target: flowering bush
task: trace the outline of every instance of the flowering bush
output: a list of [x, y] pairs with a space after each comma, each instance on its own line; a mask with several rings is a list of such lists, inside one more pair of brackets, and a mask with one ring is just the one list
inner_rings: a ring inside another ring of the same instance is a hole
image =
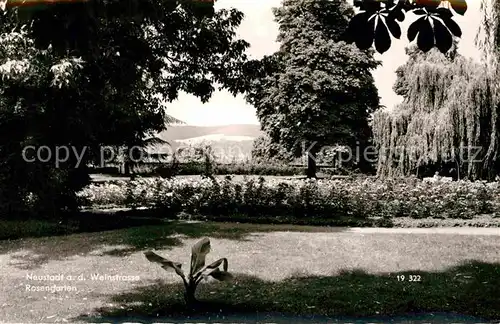
[[500, 183], [470, 182], [464, 181], [427, 183], [416, 179], [404, 180], [378, 180], [373, 178], [332, 180], [301, 180], [261, 179], [247, 179], [236, 181], [229, 179], [203, 179], [177, 178], [170, 179], [152, 178], [140, 178], [134, 181], [99, 184], [92, 184], [79, 193], [85, 205], [95, 207], [106, 206], [131, 207], [138, 206], [158, 208], [175, 212], [208, 215], [230, 215], [234, 214], [287, 216], [300, 217], [324, 217], [328, 218], [347, 217], [365, 218], [370, 217], [382, 217], [387, 218], [408, 216], [415, 218], [471, 218], [476, 214], [495, 213], [500, 210]]
[[[286, 176], [305, 175], [306, 167], [295, 166], [264, 163], [235, 163], [231, 164], [213, 163], [209, 165], [209, 170], [211, 170], [213, 175], [246, 175], [279, 176]], [[188, 161], [176, 165], [175, 169], [170, 165], [163, 165], [159, 166], [146, 164], [134, 167], [134, 171], [144, 176], [164, 176], [172, 174], [175, 175], [198, 175], [207, 174], [207, 162]], [[322, 169], [322, 173], [335, 174], [345, 174], [344, 169]]]

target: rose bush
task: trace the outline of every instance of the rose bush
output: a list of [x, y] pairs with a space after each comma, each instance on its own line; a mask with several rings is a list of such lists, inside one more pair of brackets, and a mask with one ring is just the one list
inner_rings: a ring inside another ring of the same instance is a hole
[[79, 193], [84, 205], [97, 208], [104, 207], [151, 207], [176, 212], [184, 212], [197, 215], [223, 215], [242, 214], [252, 216], [264, 215], [271, 216], [318, 217], [334, 218], [343, 216], [361, 218], [373, 217], [454, 218], [471, 218], [476, 215], [496, 213], [500, 212], [500, 183], [493, 183], [462, 181], [450, 182], [424, 182], [416, 179], [390, 180], [379, 180], [374, 178], [331, 180], [301, 180], [265, 179], [261, 177], [257, 179], [246, 178], [237, 182], [229, 178], [213, 179], [175, 178], [171, 179], [151, 178], [140, 178], [136, 180], [90, 185]]

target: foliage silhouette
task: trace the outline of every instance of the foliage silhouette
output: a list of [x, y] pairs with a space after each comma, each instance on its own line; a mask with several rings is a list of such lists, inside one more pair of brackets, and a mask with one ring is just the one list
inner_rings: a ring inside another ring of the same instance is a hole
[[[351, 19], [347, 39], [362, 49], [366, 49], [372, 46], [374, 41], [376, 50], [380, 53], [386, 52], [391, 46], [391, 35], [398, 40], [401, 36], [401, 30], [399, 23], [404, 21], [407, 12], [412, 12], [423, 17], [414, 22], [411, 26], [419, 34], [417, 44], [421, 50], [426, 51], [435, 46], [444, 53], [451, 48], [450, 41], [454, 37], [461, 37], [462, 31], [453, 19], [454, 15], [450, 8], [459, 15], [464, 15], [468, 8], [466, 0], [451, 0], [447, 1], [431, 0], [355, 0], [353, 5], [362, 11]], [[177, 0], [176, 3], [189, 4], [192, 11], [200, 15], [213, 15], [213, 1]], [[47, 10], [47, 4], [35, 6], [20, 6], [20, 13], [24, 19], [31, 19], [36, 12]], [[19, 6], [19, 2], [3, 0], [0, 3], [7, 4], [8, 8]], [[133, 1], [121, 1], [126, 4], [122, 6], [129, 10], [138, 4]], [[412, 42], [414, 38], [408, 33], [408, 39]], [[75, 1], [75, 3], [89, 2], [91, 1]]]
[[467, 10], [467, 4], [465, 0], [452, 0], [448, 1], [434, 0], [387, 0], [383, 1], [367, 0], [358, 0], [353, 3], [362, 11], [351, 19], [345, 38], [350, 42], [355, 42], [360, 49], [369, 49], [375, 42], [375, 49], [380, 53], [386, 52], [391, 46], [391, 35], [398, 40], [401, 36], [401, 28], [399, 24], [404, 21], [406, 12], [411, 12], [421, 17], [410, 25], [407, 36], [411, 43], [417, 37], [418, 48], [425, 52], [436, 46], [441, 52], [445, 53], [452, 47], [453, 37], [461, 37], [462, 33], [460, 28], [453, 19], [453, 14], [449, 6], [458, 14], [464, 15]]

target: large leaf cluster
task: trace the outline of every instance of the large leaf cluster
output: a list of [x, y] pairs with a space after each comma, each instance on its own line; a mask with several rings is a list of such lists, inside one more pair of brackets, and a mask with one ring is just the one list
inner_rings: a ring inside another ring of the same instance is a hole
[[447, 1], [435, 0], [387, 0], [383, 1], [367, 0], [356, 0], [355, 4], [361, 11], [351, 19], [347, 33], [347, 37], [351, 42], [355, 42], [358, 47], [362, 49], [370, 48], [374, 44], [376, 49], [380, 54], [385, 52], [391, 47], [391, 36], [399, 40], [402, 34], [400, 24], [404, 20], [407, 12], [411, 12], [418, 16], [417, 20], [412, 23], [408, 29], [407, 36], [411, 43], [416, 39], [419, 49], [426, 52], [435, 47], [445, 54], [452, 46], [454, 37], [461, 37], [462, 33], [460, 28], [453, 19], [454, 15], [452, 10], [458, 14], [464, 15], [467, 9], [466, 0], [451, 0]]

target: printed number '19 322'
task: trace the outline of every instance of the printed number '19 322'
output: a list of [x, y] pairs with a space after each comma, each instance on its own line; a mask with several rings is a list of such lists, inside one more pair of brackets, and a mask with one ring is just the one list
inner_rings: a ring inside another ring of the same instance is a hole
[[404, 275], [398, 275], [397, 278], [398, 281], [403, 281], [408, 280], [410, 282], [420, 282], [421, 280], [421, 276], [419, 275], [409, 275], [408, 278]]

